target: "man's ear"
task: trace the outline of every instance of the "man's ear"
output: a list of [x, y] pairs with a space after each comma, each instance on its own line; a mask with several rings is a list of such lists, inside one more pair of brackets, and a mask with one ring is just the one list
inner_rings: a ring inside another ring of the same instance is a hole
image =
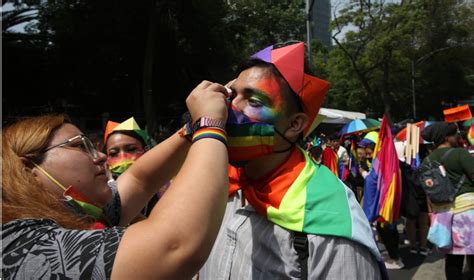
[[290, 119], [289, 127], [288, 128], [285, 132], [285, 137], [289, 138], [290, 139], [296, 139], [304, 130], [308, 124], [309, 120], [308, 121], [308, 116], [304, 113], [299, 112], [301, 113], [296, 113], [291, 116]]

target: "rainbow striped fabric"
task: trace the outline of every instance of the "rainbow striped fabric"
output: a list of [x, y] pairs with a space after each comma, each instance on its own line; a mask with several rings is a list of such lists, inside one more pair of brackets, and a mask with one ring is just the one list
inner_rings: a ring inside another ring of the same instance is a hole
[[226, 132], [220, 129], [221, 128], [210, 127], [206, 127], [198, 130], [193, 134], [192, 141], [193, 143], [201, 139], [210, 138], [218, 140], [227, 145], [227, 139]]
[[376, 246], [370, 226], [352, 191], [324, 165], [315, 164], [302, 149], [295, 148], [291, 155], [281, 166], [276, 168], [269, 176], [256, 180], [251, 180], [246, 177], [244, 168], [229, 167], [230, 186], [229, 195], [235, 193], [238, 189], [242, 189], [244, 196], [260, 215], [266, 216], [269, 221], [289, 230], [311, 234], [336, 236], [350, 239], [367, 247], [377, 260], [381, 262], [381, 256]]
[[471, 125], [469, 129], [467, 134], [467, 138], [469, 142], [473, 147], [474, 145], [474, 125]]
[[237, 162], [240, 161], [248, 161], [273, 152], [273, 147], [275, 131], [273, 125], [261, 122], [255, 122], [251, 120], [241, 112], [236, 110], [236, 108], [232, 108], [229, 112], [226, 126], [229, 160]]
[[138, 153], [124, 153], [117, 157], [111, 158], [109, 158], [107, 162], [109, 167], [109, 169], [113, 174], [118, 176], [120, 175], [127, 170], [130, 166], [134, 164], [135, 160], [139, 158], [145, 152], [140, 152]]
[[383, 222], [392, 223], [398, 219], [400, 214], [401, 196], [401, 178], [398, 158], [394, 144], [390, 128], [384, 116], [382, 123], [377, 143], [374, 152], [374, 157], [369, 175], [365, 178], [364, 189], [363, 208], [370, 222], [377, 220]]
[[327, 167], [329, 168], [329, 170], [337, 176], [339, 176], [338, 165], [338, 158], [336, 152], [330, 147], [326, 147], [323, 151], [322, 157], [323, 159], [322, 163]]

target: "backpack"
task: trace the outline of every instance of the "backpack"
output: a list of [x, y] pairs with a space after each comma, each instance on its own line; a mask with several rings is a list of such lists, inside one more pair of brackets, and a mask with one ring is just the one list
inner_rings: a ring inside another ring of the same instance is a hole
[[453, 202], [458, 191], [461, 186], [464, 182], [465, 176], [462, 177], [458, 184], [454, 185], [449, 178], [443, 163], [447, 156], [451, 153], [453, 149], [450, 149], [444, 153], [439, 162], [435, 161], [431, 161], [429, 157], [427, 157], [427, 164], [424, 171], [420, 172], [420, 182], [427, 196], [431, 202], [436, 203], [448, 203]]

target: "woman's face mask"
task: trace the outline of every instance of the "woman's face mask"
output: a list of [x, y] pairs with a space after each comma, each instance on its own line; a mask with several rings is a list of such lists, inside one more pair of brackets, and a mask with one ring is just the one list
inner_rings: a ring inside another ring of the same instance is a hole
[[142, 152], [140, 153], [122, 153], [118, 156], [112, 158], [108, 158], [107, 162], [109, 167], [109, 169], [114, 177], [118, 177], [119, 176], [132, 165], [133, 165], [136, 160], [137, 159], [144, 153]]
[[140, 157], [144, 154], [145, 150], [140, 141], [135, 138], [125, 134], [121, 133], [116, 133], [110, 135], [106, 142], [107, 154], [107, 162], [109, 169], [112, 173], [113, 177], [115, 178], [122, 174], [126, 170]]
[[238, 167], [244, 166], [249, 161], [270, 154], [284, 152], [290, 149], [285, 149], [284, 151], [274, 151], [273, 147], [274, 144], [275, 132], [281, 136], [291, 144], [290, 148], [291, 149], [294, 143], [286, 139], [280, 132], [275, 129], [274, 125], [269, 123], [252, 121], [246, 116], [242, 112], [238, 111], [234, 108], [229, 108], [228, 117], [226, 128], [228, 139], [228, 149], [229, 161], [231, 165]]

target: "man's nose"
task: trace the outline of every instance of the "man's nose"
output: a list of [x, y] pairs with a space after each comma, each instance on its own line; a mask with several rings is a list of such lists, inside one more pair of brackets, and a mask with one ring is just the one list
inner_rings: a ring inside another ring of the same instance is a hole
[[243, 97], [240, 95], [236, 95], [232, 100], [231, 104], [233, 105], [231, 106], [238, 108], [236, 109], [242, 110], [242, 105], [244, 101]]

